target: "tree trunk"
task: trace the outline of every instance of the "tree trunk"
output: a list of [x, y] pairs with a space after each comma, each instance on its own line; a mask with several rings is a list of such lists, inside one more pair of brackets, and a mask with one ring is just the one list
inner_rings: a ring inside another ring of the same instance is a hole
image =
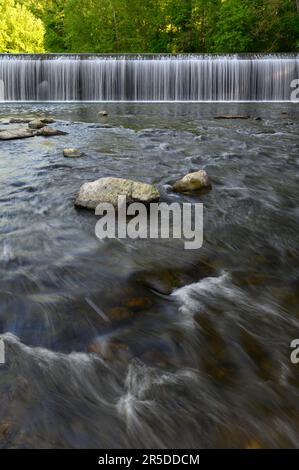
[[299, 15], [299, 0], [296, 0], [297, 12]]

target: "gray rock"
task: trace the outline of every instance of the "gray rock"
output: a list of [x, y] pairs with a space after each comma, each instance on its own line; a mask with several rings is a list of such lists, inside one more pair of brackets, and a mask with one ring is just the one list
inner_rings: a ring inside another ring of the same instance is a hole
[[105, 110], [103, 110], [98, 113], [100, 116], [108, 116], [108, 112]]
[[37, 135], [47, 137], [58, 136], [63, 135], [67, 135], [67, 133], [63, 131], [50, 127], [49, 128], [48, 126], [41, 129], [37, 132]]
[[202, 190], [213, 189], [208, 175], [204, 170], [201, 170], [196, 172], [188, 174], [181, 179], [176, 182], [173, 186], [173, 190], [177, 192], [187, 193], [200, 191]]
[[38, 120], [34, 120], [29, 123], [28, 126], [31, 129], [40, 129], [46, 126], [46, 124], [42, 122], [43, 121], [36, 119]]
[[31, 122], [32, 122], [33, 118], [11, 118], [9, 122], [11, 124], [27, 124]]
[[75, 202], [75, 206], [91, 209], [95, 209], [101, 202], [107, 202], [112, 204], [117, 208], [118, 200], [118, 196], [123, 195], [127, 197], [127, 203], [138, 202], [148, 203], [158, 201], [160, 197], [160, 193], [155, 186], [148, 184], [125, 179], [110, 177], [105, 178], [102, 178], [93, 182], [83, 184], [80, 189]]
[[0, 140], [12, 140], [23, 139], [27, 138], [34, 137], [35, 133], [31, 130], [27, 128], [14, 128], [16, 129], [8, 130], [0, 130]]
[[49, 117], [44, 117], [46, 118], [41, 118], [40, 121], [45, 124], [52, 124], [56, 122], [53, 118]]
[[65, 148], [63, 152], [64, 157], [69, 158], [79, 158], [85, 155], [81, 151], [80, 150], [72, 148]]

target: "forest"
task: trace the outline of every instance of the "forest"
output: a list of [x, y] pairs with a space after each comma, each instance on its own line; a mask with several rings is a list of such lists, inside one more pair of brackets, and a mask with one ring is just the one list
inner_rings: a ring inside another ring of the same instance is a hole
[[0, 53], [26, 53], [49, 52], [78, 53], [238, 53], [254, 52], [258, 53], [295, 52], [299, 50], [299, 0], [83, 0], [0, 0]]

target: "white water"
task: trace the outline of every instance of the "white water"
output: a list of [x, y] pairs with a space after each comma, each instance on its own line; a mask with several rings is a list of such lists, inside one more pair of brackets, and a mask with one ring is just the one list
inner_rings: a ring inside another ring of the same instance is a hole
[[80, 55], [76, 56], [60, 55], [56, 56], [46, 55], [0, 55], [0, 101], [133, 101], [142, 102], [153, 101], [157, 102], [166, 101], [289, 101], [292, 90], [291, 85], [292, 80], [299, 78], [299, 56], [287, 56], [283, 55], [267, 56], [175, 56], [171, 57], [155, 56], [113, 56], [109, 57]]

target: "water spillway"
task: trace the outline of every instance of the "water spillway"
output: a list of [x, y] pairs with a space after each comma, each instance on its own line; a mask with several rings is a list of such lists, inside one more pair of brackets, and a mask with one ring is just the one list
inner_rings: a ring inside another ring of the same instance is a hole
[[175, 56], [145, 55], [137, 56], [131, 55], [115, 56], [89, 55], [84, 54], [76, 55], [53, 55], [49, 54], [39, 55], [20, 55], [0, 54], [0, 102], [17, 101], [133, 101], [139, 102], [166, 101], [289, 101], [293, 90], [291, 85], [294, 80], [299, 78], [299, 55], [233, 55], [229, 56], [207, 55], [189, 55]]

